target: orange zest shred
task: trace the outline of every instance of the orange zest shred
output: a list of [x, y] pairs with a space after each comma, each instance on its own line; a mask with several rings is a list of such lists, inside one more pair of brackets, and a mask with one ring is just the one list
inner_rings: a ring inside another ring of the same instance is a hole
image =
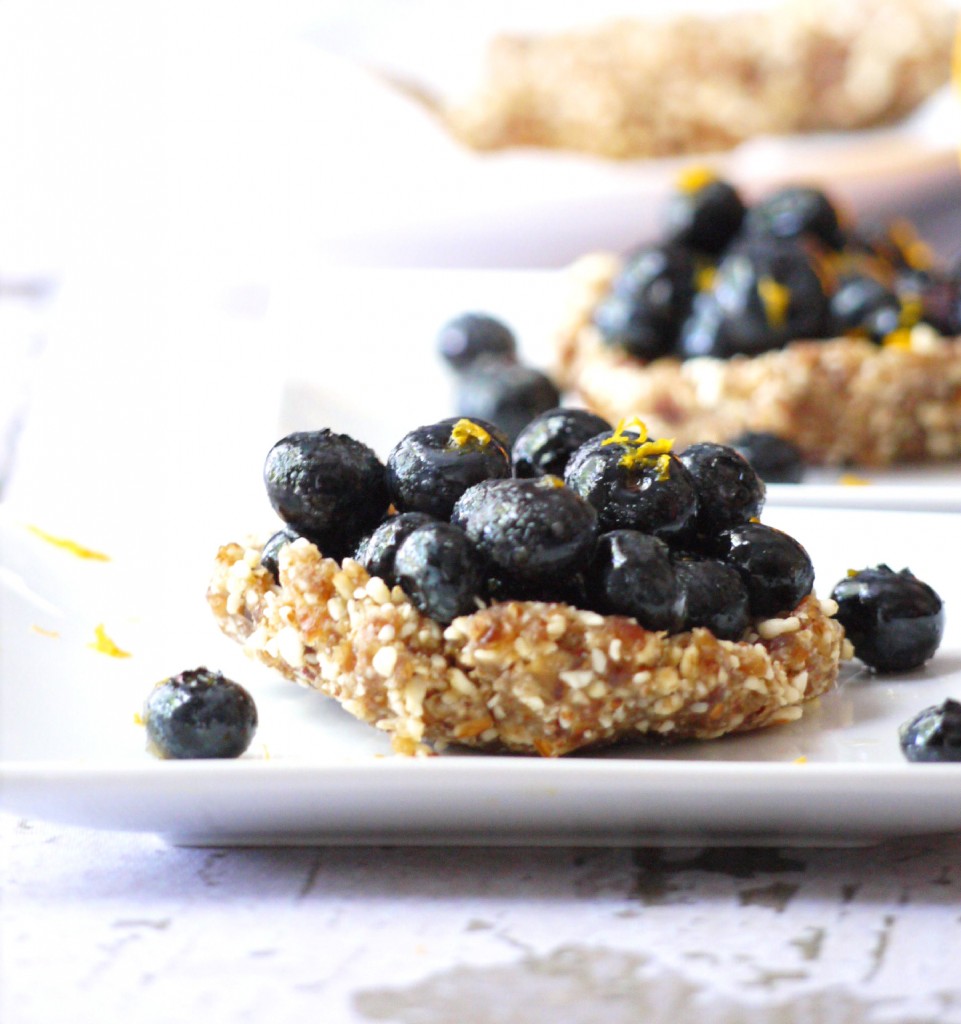
[[32, 632], [45, 637], [54, 638], [59, 638], [60, 634], [58, 631], [46, 628], [36, 624], [32, 624], [31, 627]]
[[659, 481], [669, 478], [670, 456], [674, 443], [674, 439], [648, 440], [647, 427], [639, 417], [628, 419], [620, 419], [611, 437], [601, 442], [602, 446], [613, 444], [620, 444], [628, 449], [619, 461], [619, 465], [631, 470], [641, 468], [656, 467]]
[[761, 276], [757, 284], [757, 291], [763, 305], [766, 319], [771, 326], [780, 327], [785, 323], [791, 299], [791, 293], [789, 288], [769, 276]]
[[909, 327], [905, 326], [901, 326], [886, 334], [882, 340], [882, 345], [887, 348], [906, 350], [910, 350], [911, 346], [911, 331]]
[[693, 165], [682, 170], [675, 179], [676, 186], [681, 192], [692, 193], [696, 192], [717, 180], [717, 172], [705, 165]]
[[452, 445], [459, 447], [464, 447], [473, 441], [485, 446], [491, 442], [491, 434], [480, 426], [469, 419], [461, 418], [452, 426], [450, 438]]
[[110, 557], [103, 553], [89, 548], [69, 539], [53, 535], [32, 524], [26, 526], [28, 531], [40, 539], [52, 545], [83, 559], [99, 561], [109, 561]]
[[103, 624], [99, 624], [95, 629], [95, 640], [86, 645], [91, 649], [114, 658], [128, 658], [132, 656], [131, 653], [120, 648], [107, 634]]
[[844, 486], [866, 486], [870, 485], [870, 481], [864, 478], [851, 473], [844, 473], [839, 479], [839, 483]]

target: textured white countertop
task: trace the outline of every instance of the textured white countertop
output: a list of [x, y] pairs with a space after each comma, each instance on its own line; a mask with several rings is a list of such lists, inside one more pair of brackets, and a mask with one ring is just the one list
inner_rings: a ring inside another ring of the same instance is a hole
[[832, 850], [746, 849], [313, 848], [199, 849], [169, 847], [153, 837], [102, 833], [0, 816], [4, 860], [0, 912], [0, 1018], [11, 1024], [69, 1020], [158, 1022], [201, 1018], [213, 1024], [304, 1021], [410, 1024], [595, 1024], [705, 1022], [709, 1024], [955, 1024], [961, 1020], [961, 837]]

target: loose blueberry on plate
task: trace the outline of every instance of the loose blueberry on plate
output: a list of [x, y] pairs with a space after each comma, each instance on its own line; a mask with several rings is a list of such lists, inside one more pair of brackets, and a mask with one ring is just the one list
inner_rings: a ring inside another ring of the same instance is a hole
[[362, 540], [354, 555], [355, 560], [365, 568], [371, 576], [380, 577], [392, 587], [396, 581], [394, 574], [394, 563], [398, 548], [411, 533], [423, 526], [436, 521], [434, 517], [422, 512], [406, 512], [391, 516], [379, 525], [372, 533]]
[[371, 448], [349, 436], [325, 430], [293, 433], [277, 442], [268, 453], [263, 471], [268, 497], [273, 508], [289, 527], [317, 544], [325, 555], [339, 558], [352, 553], [358, 540], [381, 520], [387, 511], [389, 501], [385, 479], [385, 468]]
[[483, 592], [483, 563], [464, 531], [449, 523], [434, 521], [415, 529], [398, 546], [394, 560], [393, 572], [397, 583], [421, 612], [438, 622], [447, 625], [456, 617], [476, 611]]
[[493, 574], [514, 585], [536, 586], [543, 582], [552, 584], [583, 569], [590, 558], [597, 532], [597, 515], [593, 507], [554, 476], [532, 479], [491, 480], [480, 483], [466, 491], [455, 507], [451, 522], [463, 528], [487, 562]]
[[897, 573], [885, 564], [852, 572], [834, 586], [831, 596], [838, 604], [837, 620], [842, 624], [858, 658], [878, 673], [909, 670], [918, 667], [931, 658], [942, 641], [945, 621], [943, 601], [930, 586], [917, 578], [906, 568]]
[[665, 232], [669, 239], [711, 256], [719, 254], [736, 235], [742, 224], [746, 209], [743, 201], [735, 188], [705, 168], [695, 167], [683, 173], [677, 183], [678, 187], [667, 203], [665, 210]]
[[298, 533], [288, 528], [284, 528], [274, 533], [266, 542], [262, 550], [260, 560], [261, 566], [269, 572], [275, 581], [279, 581], [279, 554], [282, 548], [292, 541], [297, 539]]
[[624, 529], [607, 532], [599, 537], [591, 564], [586, 576], [587, 598], [592, 608], [603, 614], [625, 615], [635, 618], [640, 625], [649, 630], [677, 632], [684, 623], [684, 591], [677, 578], [668, 546], [656, 537], [633, 530]]
[[144, 706], [143, 718], [146, 729], [148, 751], [159, 759], [192, 759], [237, 758], [248, 749], [258, 726], [257, 710], [251, 695], [241, 686], [219, 673], [202, 668], [184, 671], [157, 684], [148, 696]]
[[712, 544], [714, 554], [739, 572], [748, 592], [752, 617], [772, 617], [792, 611], [804, 597], [811, 593], [814, 581], [814, 569], [809, 555], [797, 540], [784, 532], [765, 524], [750, 522], [718, 534]]
[[682, 536], [692, 523], [697, 509], [696, 489], [690, 473], [670, 450], [670, 442], [666, 440], [648, 441], [646, 431], [639, 423], [635, 426], [619, 424], [617, 429], [596, 436], [580, 447], [570, 459], [564, 477], [568, 486], [597, 509], [600, 530], [604, 532], [617, 529], [632, 529], [658, 536], [665, 540]]
[[938, 705], [929, 707], [899, 728], [900, 745], [905, 757], [911, 762], [961, 762], [961, 703], [949, 698]]
[[455, 391], [455, 407], [459, 415], [472, 419], [485, 419], [497, 425], [508, 437], [512, 443], [523, 428], [536, 416], [560, 404], [560, 392], [548, 375], [533, 367], [521, 363], [481, 359], [472, 364], [458, 379]]
[[805, 468], [801, 450], [792, 442], [771, 432], [761, 431], [745, 431], [729, 441], [731, 447], [740, 452], [751, 464], [757, 473], [765, 483], [798, 483], [803, 479]]
[[570, 457], [586, 441], [600, 433], [611, 430], [611, 425], [601, 417], [585, 409], [575, 408], [556, 408], [546, 411], [533, 419], [519, 434], [512, 448], [511, 456], [514, 476], [521, 478], [529, 478], [547, 475], [562, 477]]
[[685, 614], [683, 629], [688, 630], [697, 627], [708, 628], [718, 639], [739, 640], [750, 623], [750, 605], [747, 590], [738, 571], [718, 560], [692, 557], [675, 557], [674, 564], [676, 578], [683, 593]]
[[697, 493], [698, 507], [694, 522], [695, 532], [703, 534], [713, 534], [759, 517], [765, 501], [765, 486], [760, 477], [748, 461], [731, 446], [707, 442], [700, 442], [689, 446], [678, 454], [678, 459], [690, 473]]
[[418, 511], [439, 519], [448, 519], [456, 502], [469, 487], [485, 479], [509, 477], [511, 472], [509, 452], [495, 435], [479, 421], [463, 418], [456, 420], [449, 419], [416, 428], [400, 440], [389, 453], [386, 464], [386, 479], [390, 499], [399, 512]]
[[437, 336], [437, 350], [449, 366], [457, 372], [463, 371], [480, 358], [492, 357], [512, 362], [516, 357], [516, 337], [510, 328], [500, 320], [488, 314], [472, 312], [455, 317], [443, 325]]
[[696, 263], [690, 251], [679, 245], [667, 243], [640, 248], [629, 255], [623, 268], [613, 282], [610, 293], [598, 306], [594, 315], [594, 323], [606, 344], [621, 348], [638, 359], [651, 360], [671, 352], [681, 326], [688, 314], [695, 294]]

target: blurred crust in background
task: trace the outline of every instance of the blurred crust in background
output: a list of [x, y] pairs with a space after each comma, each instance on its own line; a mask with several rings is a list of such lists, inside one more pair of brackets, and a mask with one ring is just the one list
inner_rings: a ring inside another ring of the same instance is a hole
[[860, 129], [883, 125], [903, 118], [949, 80], [956, 11], [938, 0], [791, 0], [775, 7], [720, 16], [689, 15], [644, 20], [627, 18], [589, 29], [537, 36], [501, 35], [491, 42], [480, 87], [463, 100], [434, 107], [451, 134], [473, 150], [492, 150], [513, 147], [556, 148], [618, 159], [667, 156], [728, 149], [754, 136]]

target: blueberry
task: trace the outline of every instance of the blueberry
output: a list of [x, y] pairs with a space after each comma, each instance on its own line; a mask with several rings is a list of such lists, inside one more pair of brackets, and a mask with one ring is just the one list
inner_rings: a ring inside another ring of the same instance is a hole
[[466, 369], [480, 357], [490, 357], [509, 360], [516, 359], [516, 338], [510, 328], [499, 320], [487, 314], [474, 312], [461, 314], [444, 324], [438, 334], [436, 343], [438, 352], [451, 368], [459, 372]]
[[708, 628], [718, 639], [739, 640], [750, 623], [750, 605], [747, 590], [738, 572], [733, 568], [717, 560], [691, 557], [675, 558], [675, 573], [684, 596], [685, 616], [683, 626], [685, 630], [701, 627]]
[[274, 533], [267, 541], [262, 550], [260, 560], [261, 566], [269, 572], [275, 581], [279, 582], [279, 553], [282, 548], [292, 541], [297, 539], [298, 533], [288, 528], [284, 528]]
[[571, 408], [553, 408], [534, 418], [519, 434], [513, 446], [511, 454], [514, 477], [526, 478], [549, 475], [562, 477], [569, 459], [581, 444], [600, 433], [611, 430], [611, 425], [601, 417], [585, 409]]
[[723, 532], [714, 539], [713, 546], [715, 555], [739, 572], [748, 592], [752, 617], [767, 618], [791, 612], [805, 596], [811, 593], [814, 581], [814, 570], [810, 557], [798, 541], [782, 531], [762, 523], [747, 523]]
[[501, 576], [489, 576], [486, 581], [487, 594], [490, 600], [496, 602], [513, 601], [529, 601], [561, 603], [584, 609], [591, 607], [587, 599], [585, 578], [582, 573], [567, 573], [556, 576], [527, 581]]
[[184, 671], [157, 684], [150, 693], [144, 705], [143, 717], [146, 728], [148, 751], [161, 759], [236, 758], [245, 752], [253, 739], [258, 723], [257, 710], [252, 697], [244, 688], [219, 673], [202, 668]]
[[449, 419], [416, 428], [400, 440], [388, 455], [386, 466], [386, 477], [390, 498], [398, 511], [419, 511], [440, 519], [448, 519], [456, 502], [469, 487], [485, 479], [509, 477], [511, 470], [510, 457], [506, 448], [486, 427], [476, 421], [465, 419]]
[[422, 512], [406, 512], [391, 516], [379, 525], [374, 531], [361, 541], [354, 556], [355, 560], [365, 568], [371, 576], [380, 577], [391, 586], [395, 585], [394, 562], [398, 548], [408, 536], [420, 527], [436, 521], [432, 516]]
[[593, 317], [595, 325], [606, 344], [623, 349], [636, 358], [650, 361], [671, 351], [681, 326], [688, 314], [695, 291], [695, 262], [691, 253], [681, 246], [668, 243], [640, 248], [629, 255], [623, 268], [612, 283], [610, 293], [598, 304]]
[[477, 602], [483, 591], [483, 563], [463, 530], [449, 523], [435, 521], [415, 529], [398, 546], [394, 560], [394, 574], [397, 583], [422, 613], [446, 626], [456, 617], [477, 611]]
[[617, 529], [633, 529], [659, 536], [666, 540], [681, 536], [692, 525], [697, 508], [696, 488], [689, 472], [669, 449], [669, 441], [647, 442], [645, 429], [621, 425], [615, 430], [600, 434], [583, 444], [569, 460], [565, 475], [567, 486], [597, 509], [599, 528], [604, 532]]
[[385, 479], [385, 469], [371, 448], [350, 437], [325, 430], [293, 433], [276, 443], [267, 455], [264, 474], [268, 497], [272, 506], [288, 526], [317, 544], [325, 555], [339, 558], [351, 553], [360, 537], [374, 527], [386, 513], [389, 501]]
[[668, 201], [665, 211], [665, 230], [668, 238], [703, 253], [716, 256], [730, 243], [741, 227], [745, 213], [745, 205], [740, 195], [732, 185], [700, 167], [683, 173], [678, 181], [678, 188]]
[[799, 483], [803, 478], [805, 470], [803, 456], [800, 448], [789, 440], [767, 431], [745, 431], [734, 438], [728, 443], [749, 461], [761, 479], [767, 483]]
[[841, 227], [837, 210], [826, 194], [817, 188], [801, 186], [792, 186], [781, 189], [752, 206], [747, 212], [743, 227], [747, 234], [765, 235], [785, 239], [798, 239], [806, 235], [831, 249], [840, 250], [845, 246], [845, 234]]
[[899, 736], [900, 744], [905, 757], [911, 762], [961, 762], [961, 703], [949, 698], [938, 705], [927, 708], [900, 727]]
[[700, 442], [689, 446], [678, 454], [678, 458], [691, 474], [697, 494], [698, 507], [694, 522], [694, 530], [701, 534], [713, 534], [759, 517], [765, 501], [765, 485], [750, 463], [731, 446], [707, 442]]
[[773, 238], [752, 239], [732, 247], [718, 265], [710, 290], [699, 293], [693, 305], [691, 315], [682, 327], [678, 343], [678, 353], [685, 358], [704, 356], [727, 358], [739, 354], [752, 356], [782, 347], [793, 339], [824, 337], [828, 324], [828, 299], [816, 259], [797, 242]]
[[[901, 303], [894, 291], [874, 275], [864, 272], [852, 272], [841, 276], [830, 300], [831, 333], [836, 335], [855, 334], [867, 335], [877, 342], [899, 323], [901, 311]], [[884, 330], [884, 320], [888, 321], [887, 330]], [[877, 334], [881, 323], [881, 335]], [[893, 326], [889, 323], [893, 316]]]
[[513, 441], [524, 427], [536, 416], [560, 404], [560, 392], [548, 375], [535, 368], [521, 363], [498, 360], [478, 360], [459, 377], [455, 393], [455, 407], [459, 415], [473, 419], [482, 418], [495, 424]]
[[555, 477], [541, 477], [534, 479], [491, 480], [478, 484], [466, 491], [453, 510], [452, 522], [462, 527], [488, 563], [492, 574], [514, 585], [531, 586], [555, 582], [580, 571], [587, 564], [596, 538], [597, 516], [593, 508]]
[[944, 629], [944, 608], [942, 600], [930, 586], [918, 579], [907, 569], [896, 572], [886, 565], [854, 571], [835, 585], [831, 596], [838, 604], [837, 620], [842, 624], [858, 658], [879, 673], [910, 670], [919, 666], [932, 657], [940, 644]]
[[593, 559], [587, 574], [587, 598], [593, 608], [601, 613], [631, 616], [645, 629], [678, 632], [684, 621], [684, 594], [675, 574], [668, 546], [657, 538], [628, 528], [604, 533], [599, 537]]

